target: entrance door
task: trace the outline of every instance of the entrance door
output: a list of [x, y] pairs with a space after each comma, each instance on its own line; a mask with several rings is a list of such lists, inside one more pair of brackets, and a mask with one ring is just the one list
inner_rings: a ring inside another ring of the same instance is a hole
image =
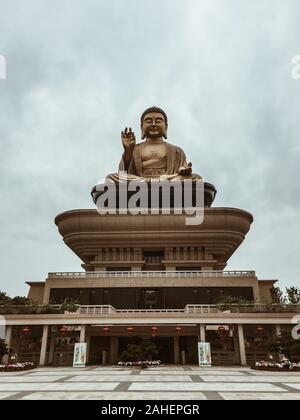
[[110, 363], [110, 341], [111, 341], [110, 337], [96, 336], [91, 336], [90, 339], [89, 360], [89, 365], [101, 365], [106, 364], [106, 365]]
[[[165, 364], [174, 364], [174, 341], [173, 337], [152, 337], [148, 339], [156, 345], [158, 351], [158, 355], [153, 358], [160, 360]], [[119, 345], [118, 347], [119, 351], [118, 360], [120, 360], [121, 355], [123, 351], [127, 349], [128, 344], [134, 344], [139, 345], [142, 339], [145, 339], [145, 337], [140, 337], [134, 336], [136, 337], [119, 337]]]
[[183, 353], [184, 351], [185, 364], [189, 365], [190, 364], [198, 364], [198, 337], [194, 336], [180, 336], [179, 339], [180, 362], [183, 363]]

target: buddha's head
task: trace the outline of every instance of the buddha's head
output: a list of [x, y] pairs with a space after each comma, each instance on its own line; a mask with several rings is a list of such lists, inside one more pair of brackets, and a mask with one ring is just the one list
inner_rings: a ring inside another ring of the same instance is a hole
[[141, 117], [141, 125], [142, 139], [148, 138], [153, 139], [160, 138], [164, 137], [167, 140], [168, 119], [166, 113], [161, 109], [157, 107], [151, 107], [144, 111]]

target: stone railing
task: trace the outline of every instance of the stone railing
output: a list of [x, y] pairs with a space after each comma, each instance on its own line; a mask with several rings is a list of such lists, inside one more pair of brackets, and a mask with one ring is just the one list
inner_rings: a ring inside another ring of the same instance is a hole
[[155, 277], [164, 278], [168, 278], [197, 277], [202, 278], [213, 277], [211, 278], [220, 277], [222, 278], [227, 277], [255, 277], [255, 271], [111, 271], [99, 271], [97, 272], [54, 272], [48, 274], [48, 278], [117, 278], [151, 278]]
[[34, 305], [20, 306], [0, 305], [0, 315], [35, 315], [39, 316], [42, 314], [70, 314], [95, 315], [128, 314], [147, 314], [179, 313], [183, 315], [194, 314], [231, 313], [279, 313], [300, 314], [300, 304], [286, 304], [282, 305], [276, 304], [259, 304], [255, 303], [251, 304], [232, 304], [220, 303], [222, 304], [210, 305], [186, 305], [186, 307], [182, 309], [117, 309], [110, 305], [76, 305], [71, 310], [61, 306], [62, 305], [50, 305], [42, 306]]
[[215, 305], [188, 305], [183, 309], [116, 309], [113, 307], [108, 305], [104, 305], [94, 306], [87, 305], [85, 306], [80, 306], [78, 313], [82, 315], [97, 315], [120, 314], [147, 314], [155, 313], [159, 314], [168, 313], [193, 314], [202, 314], [215, 313], [220, 312]]
[[83, 315], [98, 315], [121, 314], [167, 314], [165, 313], [174, 314], [179, 313], [183, 315], [188, 315], [193, 314], [197, 315], [219, 313], [225, 312], [230, 313], [300, 313], [300, 305], [283, 305], [261, 304], [254, 304], [235, 304], [227, 305], [223, 304], [215, 305], [186, 305], [186, 307], [182, 309], [116, 309], [112, 306], [108, 305], [82, 306], [78, 309], [77, 313]]
[[300, 304], [271, 304], [266, 303], [240, 304], [231, 304], [221, 303], [217, 305], [219, 310], [223, 311], [227, 311], [231, 313], [300, 313]]

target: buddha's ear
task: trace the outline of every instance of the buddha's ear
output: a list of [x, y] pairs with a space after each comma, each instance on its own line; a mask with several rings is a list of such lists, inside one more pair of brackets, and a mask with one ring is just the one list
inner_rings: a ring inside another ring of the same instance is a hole
[[168, 125], [167, 123], [166, 126], [165, 132], [163, 137], [166, 139], [167, 139]]
[[143, 125], [141, 125], [141, 136], [142, 140], [146, 138], [145, 129], [144, 130]]

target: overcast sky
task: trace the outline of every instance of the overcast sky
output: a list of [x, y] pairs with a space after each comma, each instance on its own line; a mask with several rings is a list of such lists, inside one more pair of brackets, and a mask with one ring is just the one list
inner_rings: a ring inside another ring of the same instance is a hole
[[169, 118], [169, 141], [182, 147], [193, 164], [194, 171], [216, 186], [219, 192], [214, 206], [238, 207], [252, 212], [255, 220], [245, 241], [229, 262], [228, 269], [255, 269], [259, 278], [280, 280], [280, 285], [300, 285], [300, 181], [299, 176], [300, 144], [300, 81], [291, 78], [291, 59], [300, 53], [300, 2], [296, 0], [151, 0], [0, 0], [0, 53], [7, 59], [7, 80], [0, 80], [0, 249], [1, 267], [0, 288], [13, 295], [27, 293], [26, 281], [42, 281], [50, 271], [81, 271], [80, 261], [64, 244], [54, 223], [56, 214], [70, 209], [94, 207], [90, 195], [90, 188], [107, 174], [116, 171], [121, 153], [120, 132], [125, 125], [132, 125], [139, 139], [139, 117], [146, 107], [156, 105], [165, 109]]

